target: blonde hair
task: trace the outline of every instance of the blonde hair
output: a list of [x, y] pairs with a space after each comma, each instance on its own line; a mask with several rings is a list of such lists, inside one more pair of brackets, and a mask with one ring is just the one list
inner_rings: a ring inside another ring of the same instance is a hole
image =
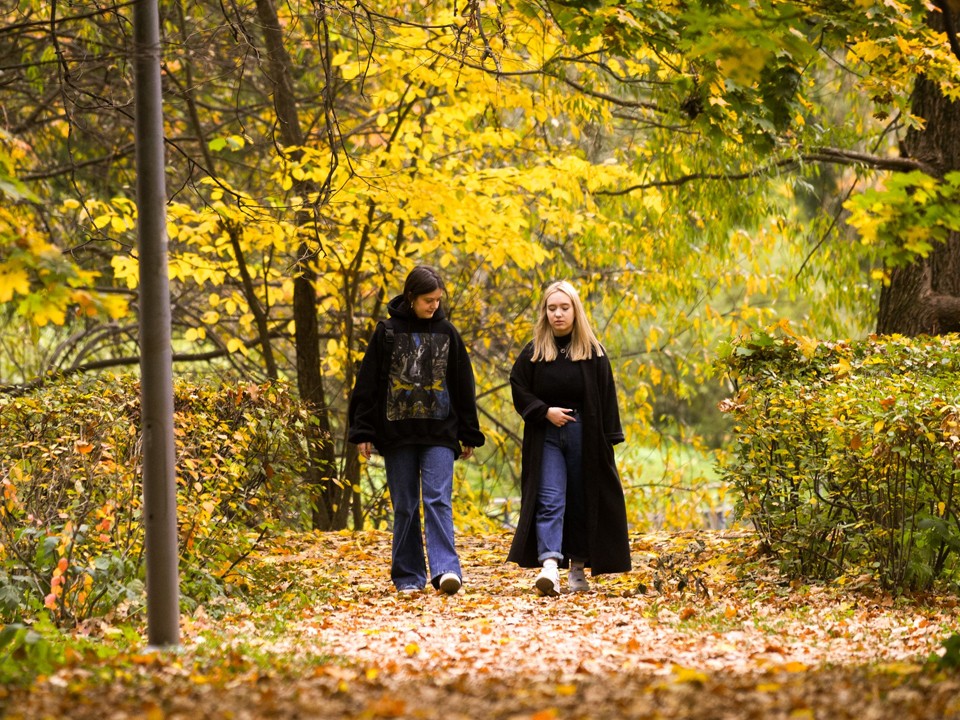
[[604, 351], [592, 328], [576, 289], [568, 281], [555, 281], [546, 288], [540, 301], [534, 331], [532, 360], [549, 362], [557, 358], [557, 348], [552, 329], [547, 316], [547, 299], [553, 294], [558, 291], [570, 298], [574, 313], [574, 319], [568, 356], [573, 361], [587, 360], [594, 354], [602, 356]]

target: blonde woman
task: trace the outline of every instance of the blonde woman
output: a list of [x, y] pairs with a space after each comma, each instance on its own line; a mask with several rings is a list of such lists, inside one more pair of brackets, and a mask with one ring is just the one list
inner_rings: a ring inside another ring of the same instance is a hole
[[510, 377], [514, 406], [524, 421], [522, 452], [520, 518], [507, 560], [523, 567], [541, 568], [534, 584], [539, 595], [554, 596], [561, 594], [559, 569], [569, 567], [568, 592], [589, 590], [585, 567], [595, 574], [630, 571], [631, 564], [624, 496], [612, 446], [623, 441], [615, 384], [608, 357], [592, 329], [576, 289], [568, 281], [550, 283], [539, 302], [533, 340], [524, 347], [514, 365]]

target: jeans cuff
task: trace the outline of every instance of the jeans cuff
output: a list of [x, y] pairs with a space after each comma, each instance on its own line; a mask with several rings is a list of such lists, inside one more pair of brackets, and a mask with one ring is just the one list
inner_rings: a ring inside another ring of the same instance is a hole
[[556, 559], [559, 563], [563, 558], [563, 554], [558, 552], [546, 552], [538, 556], [538, 561], [542, 564], [545, 560], [550, 559]]

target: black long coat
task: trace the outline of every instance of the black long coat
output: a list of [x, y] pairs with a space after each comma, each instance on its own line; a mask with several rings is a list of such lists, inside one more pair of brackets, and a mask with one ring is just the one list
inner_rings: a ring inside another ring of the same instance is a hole
[[[586, 564], [594, 574], [630, 571], [631, 562], [624, 496], [612, 446], [625, 440], [620, 420], [614, 380], [608, 357], [604, 355], [574, 363], [582, 370], [585, 392], [581, 414], [583, 429], [583, 458], [587, 537], [570, 542], [571, 547], [588, 547], [589, 558]], [[507, 560], [523, 567], [538, 567], [535, 518], [548, 406], [532, 393], [533, 380], [539, 364], [532, 361], [533, 346], [531, 342], [523, 349], [510, 374], [514, 405], [524, 421], [521, 472], [521, 507], [517, 528]], [[564, 547], [568, 545], [566, 525]]]

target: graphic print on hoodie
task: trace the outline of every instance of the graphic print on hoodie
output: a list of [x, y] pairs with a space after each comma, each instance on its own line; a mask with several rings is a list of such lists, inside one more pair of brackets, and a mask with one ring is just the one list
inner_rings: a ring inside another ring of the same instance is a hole
[[450, 347], [450, 337], [445, 334], [419, 333], [398, 333], [392, 353], [386, 409], [387, 419], [393, 421], [409, 419], [444, 419], [450, 414], [450, 395], [445, 383]]

